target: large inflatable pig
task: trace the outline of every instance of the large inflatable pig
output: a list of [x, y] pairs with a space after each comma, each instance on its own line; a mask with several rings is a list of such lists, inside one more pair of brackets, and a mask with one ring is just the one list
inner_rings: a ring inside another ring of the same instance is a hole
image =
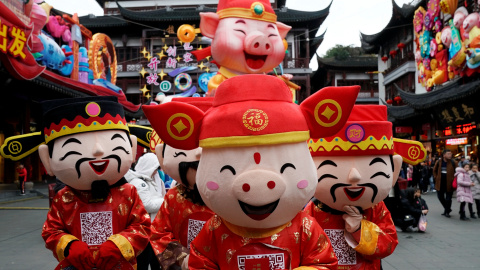
[[217, 9], [216, 13], [209, 12], [205, 13], [200, 13], [201, 20], [200, 25], [200, 30], [203, 35], [212, 39], [211, 52], [212, 57], [220, 67], [218, 74], [209, 81], [208, 88], [209, 92], [217, 88], [220, 83], [227, 79], [237, 75], [246, 74], [258, 74], [269, 72], [283, 61], [286, 49], [282, 41], [286, 36], [291, 27], [277, 21], [277, 17], [274, 12], [269, 0], [220, 0]]
[[272, 76], [251, 74], [233, 77], [220, 85], [215, 96], [212, 108], [204, 112], [191, 105], [174, 102], [156, 106], [144, 106], [144, 111], [152, 126], [167, 144], [177, 148], [193, 149], [201, 145], [202, 153], [197, 173], [197, 187], [206, 205], [217, 214], [208, 221], [190, 246], [189, 269], [251, 269], [255, 265], [257, 269], [295, 269], [302, 266], [307, 266], [313, 269], [336, 269], [337, 260], [324, 232], [312, 218], [300, 211], [313, 195], [317, 181], [315, 168], [306, 143], [310, 135], [333, 134], [344, 124], [356, 99], [359, 87], [331, 87], [318, 91], [299, 106], [291, 102], [291, 94], [285, 83], [280, 79]]
[[387, 107], [382, 105], [356, 105], [352, 111], [350, 117], [344, 127], [335, 135], [327, 138], [313, 139], [309, 141], [310, 150], [317, 170], [318, 182], [314, 200], [307, 205], [305, 211], [315, 217], [330, 238], [336, 254], [339, 260], [339, 269], [356, 269], [381, 270], [381, 259], [386, 257], [393, 253], [398, 242], [395, 226], [392, 220], [390, 213], [383, 202], [396, 181], [402, 165], [402, 159], [416, 165], [426, 158], [426, 151], [420, 143], [403, 140], [397, 140], [392, 137], [392, 123], [387, 121]]

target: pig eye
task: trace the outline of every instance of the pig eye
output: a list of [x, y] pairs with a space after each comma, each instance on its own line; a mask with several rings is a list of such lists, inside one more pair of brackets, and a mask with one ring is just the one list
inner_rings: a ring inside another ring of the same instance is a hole
[[240, 29], [234, 29], [234, 31], [237, 31], [243, 33], [245, 35], [246, 35], [245, 31], [244, 31]]
[[233, 175], [236, 175], [236, 171], [235, 170], [232, 166], [228, 165], [226, 165], [222, 167], [220, 171], [221, 172], [224, 170], [230, 170]]
[[275, 34], [274, 34], [271, 34], [267, 37], [279, 36]]
[[293, 164], [289, 163], [285, 163], [282, 167], [281, 166], [280, 173], [283, 173], [284, 172], [286, 168], [290, 167], [294, 169], [296, 169], [296, 168]]

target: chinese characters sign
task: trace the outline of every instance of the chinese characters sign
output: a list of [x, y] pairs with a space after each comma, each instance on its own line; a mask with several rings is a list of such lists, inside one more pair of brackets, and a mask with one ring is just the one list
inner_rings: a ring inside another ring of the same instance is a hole
[[463, 101], [465, 102], [460, 102], [445, 106], [437, 110], [437, 116], [440, 122], [443, 127], [455, 126], [463, 124], [466, 124], [474, 122], [478, 122], [480, 119], [480, 115], [477, 108], [474, 103], [475, 102], [469, 101]]

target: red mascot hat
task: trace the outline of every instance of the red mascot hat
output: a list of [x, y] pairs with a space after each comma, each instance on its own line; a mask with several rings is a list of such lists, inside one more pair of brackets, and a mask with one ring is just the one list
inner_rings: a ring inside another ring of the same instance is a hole
[[426, 158], [426, 152], [422, 144], [416, 141], [404, 140], [393, 138], [392, 123], [387, 120], [387, 107], [383, 105], [355, 105], [346, 123], [338, 133], [330, 137], [309, 140], [309, 148], [312, 156], [348, 156], [371, 155], [389, 155], [398, 154], [403, 157], [404, 162], [411, 164], [418, 164]]
[[213, 148], [222, 147], [243, 147], [248, 146], [292, 143], [307, 141], [310, 136], [317, 137], [325, 137], [334, 134], [344, 125], [353, 106], [359, 90], [359, 86], [341, 87], [328, 87], [318, 91], [303, 102], [300, 106], [291, 102], [291, 92], [282, 80], [272, 76], [255, 74], [236, 76], [231, 78], [220, 85], [214, 98], [212, 108], [205, 112], [192, 105], [178, 102], [171, 102], [160, 105], [142, 107], [153, 128], [166, 143], [172, 147], [187, 150], [199, 147]]
[[277, 21], [277, 17], [274, 12], [269, 0], [256, 0], [254, 1], [250, 0], [220, 0], [217, 7], [217, 13], [220, 19], [231, 17], [251, 19], [265, 21], [274, 23]]

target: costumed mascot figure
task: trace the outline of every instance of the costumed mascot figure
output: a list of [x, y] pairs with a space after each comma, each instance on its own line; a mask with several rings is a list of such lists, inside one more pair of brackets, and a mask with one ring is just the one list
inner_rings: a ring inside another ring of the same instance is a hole
[[[278, 21], [269, 0], [220, 0], [216, 12], [201, 12], [200, 30], [203, 35], [212, 39], [212, 45], [204, 51], [193, 52], [198, 60], [210, 55], [220, 67], [217, 75], [213, 76], [208, 83], [208, 94], [213, 96], [219, 84], [231, 77], [243, 74], [260, 74], [272, 71], [276, 67], [284, 60], [286, 48], [283, 41], [291, 27]], [[291, 80], [291, 75], [285, 74], [286, 81]]]
[[144, 106], [144, 111], [154, 129], [167, 144], [176, 148], [193, 149], [202, 146], [202, 154], [197, 173], [197, 186], [205, 204], [216, 213], [204, 226], [190, 246], [189, 269], [337, 269], [337, 260], [329, 241], [322, 229], [314, 219], [300, 210], [313, 196], [317, 181], [315, 167], [308, 150], [307, 141], [310, 135], [335, 134], [346, 122], [360, 87], [333, 87], [320, 90], [303, 102], [301, 106], [292, 103], [290, 90], [280, 78], [266, 75], [250, 74], [231, 78], [222, 83], [217, 90], [212, 107], [206, 113], [192, 105], [176, 102], [171, 102], [156, 106]]
[[[42, 230], [42, 236], [46, 243], [46, 247], [52, 251], [55, 258], [60, 262], [56, 269], [100, 269], [104, 270], [117, 269], [135, 269], [136, 257], [148, 244], [150, 232], [150, 218], [143, 205], [134, 186], [128, 184], [123, 177], [133, 163], [136, 152], [137, 138], [129, 133], [122, 107], [115, 97], [88, 97], [47, 101], [42, 103], [44, 129], [40, 132], [7, 139], [6, 144], [16, 142], [22, 143], [25, 155], [38, 150], [42, 162], [48, 174], [55, 176], [67, 185], [55, 195]], [[6, 155], [5, 150], [9, 148], [2, 146], [2, 155]]]
[[329, 236], [339, 262], [338, 269], [381, 269], [381, 259], [391, 255], [398, 243], [396, 230], [390, 214], [383, 201], [397, 180], [404, 155], [413, 164], [421, 162], [426, 156], [425, 150], [419, 142], [393, 139], [392, 134], [392, 123], [387, 121], [387, 110], [385, 105], [355, 105], [347, 122], [341, 130], [335, 135], [330, 137], [310, 140], [309, 145], [317, 171], [318, 182], [313, 201], [308, 204], [305, 211], [314, 217]]
[[[155, 146], [155, 152], [160, 162], [160, 165], [164, 172], [174, 179], [178, 184], [167, 192], [163, 203], [155, 219], [152, 223], [152, 228], [151, 240], [152, 246], [163, 269], [188, 269], [188, 256], [190, 247], [190, 243], [197, 235], [200, 230], [209, 218], [213, 216], [213, 213], [204, 203], [198, 191], [196, 183], [196, 174], [202, 150], [200, 147], [189, 150], [184, 150], [175, 148], [162, 142]], [[202, 98], [198, 97], [190, 98], [181, 98], [173, 99], [172, 102], [179, 102], [191, 104], [203, 111], [207, 111], [212, 105], [213, 99], [208, 97]]]

